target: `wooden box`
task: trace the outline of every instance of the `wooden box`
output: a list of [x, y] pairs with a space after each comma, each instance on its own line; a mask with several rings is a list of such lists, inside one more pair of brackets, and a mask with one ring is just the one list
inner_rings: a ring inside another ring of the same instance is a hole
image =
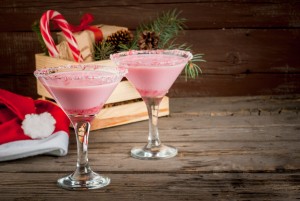
[[[120, 82], [106, 103], [103, 109], [97, 114], [95, 119], [92, 123], [91, 130], [94, 130], [109, 127], [130, 123], [144, 120], [148, 119], [148, 115], [146, 106], [141, 97], [137, 91], [131, 83], [125, 80]], [[47, 56], [43, 54], [36, 54], [35, 57], [36, 65], [36, 69], [39, 69], [47, 67], [54, 67], [62, 65], [73, 64], [78, 64], [78, 63], [71, 61], [54, 58]], [[159, 116], [165, 116], [169, 115], [169, 101], [168, 97], [164, 97], [160, 105]], [[54, 100], [51, 96], [38, 80], [37, 85], [37, 92], [43, 99]], [[91, 63], [97, 64], [101, 64], [107, 66], [114, 66], [111, 60], [105, 60], [101, 61], [95, 61]]]

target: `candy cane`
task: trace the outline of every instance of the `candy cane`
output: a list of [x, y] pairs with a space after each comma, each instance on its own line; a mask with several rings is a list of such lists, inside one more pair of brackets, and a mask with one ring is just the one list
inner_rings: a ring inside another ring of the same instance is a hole
[[49, 25], [50, 20], [54, 21], [56, 25], [60, 26], [59, 27], [62, 31], [65, 36], [66, 39], [69, 47], [72, 53], [73, 57], [76, 62], [82, 62], [83, 60], [75, 38], [70, 30], [69, 25], [68, 23], [60, 13], [56, 11], [52, 10], [47, 10], [42, 16], [40, 22], [40, 29], [45, 43], [48, 49], [49, 53], [51, 57], [59, 57], [59, 53], [53, 40], [50, 34], [50, 30]]

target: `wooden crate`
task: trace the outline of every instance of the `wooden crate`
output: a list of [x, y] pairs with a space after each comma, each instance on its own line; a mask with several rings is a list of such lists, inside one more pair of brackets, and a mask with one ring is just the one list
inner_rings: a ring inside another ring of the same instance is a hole
[[[91, 130], [93, 130], [125, 124], [144, 120], [148, 119], [147, 109], [145, 104], [142, 100], [140, 95], [131, 83], [126, 80], [120, 82], [106, 103], [104, 107], [96, 117], [92, 124]], [[62, 65], [73, 64], [78, 64], [78, 63], [66, 60], [59, 59], [50, 57], [43, 54], [36, 54], [35, 57], [36, 65], [36, 69], [39, 69], [47, 67], [54, 67]], [[164, 97], [160, 105], [159, 117], [169, 115], [169, 97]], [[37, 93], [44, 99], [53, 100], [52, 96], [48, 92], [38, 80], [37, 85]], [[104, 60], [102, 61], [96, 61], [91, 63], [96, 64], [101, 64], [107, 66], [115, 66], [110, 60]]]

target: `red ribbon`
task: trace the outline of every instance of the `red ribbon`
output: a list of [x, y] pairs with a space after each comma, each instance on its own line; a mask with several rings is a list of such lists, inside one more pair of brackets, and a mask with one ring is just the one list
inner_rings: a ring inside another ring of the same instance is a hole
[[90, 26], [90, 24], [94, 19], [93, 15], [88, 13], [86, 13], [86, 15], [85, 13], [81, 19], [80, 25], [76, 26], [69, 24], [69, 27], [70, 29], [73, 33], [76, 32], [87, 30], [89, 30], [93, 32], [95, 37], [95, 41], [98, 42], [103, 40], [103, 34], [99, 27], [94, 26]]
[[70, 26], [69, 27], [72, 32], [77, 32], [82, 31], [87, 29], [90, 25], [89, 25], [94, 19], [93, 15], [92, 15], [88, 13], [86, 13], [86, 15], [85, 13], [81, 19], [80, 25], [76, 26], [70, 24]]
[[94, 33], [95, 41], [96, 42], [102, 41], [103, 39], [103, 34], [100, 28], [96, 26], [91, 26], [89, 27], [85, 30], [89, 30], [93, 32]]

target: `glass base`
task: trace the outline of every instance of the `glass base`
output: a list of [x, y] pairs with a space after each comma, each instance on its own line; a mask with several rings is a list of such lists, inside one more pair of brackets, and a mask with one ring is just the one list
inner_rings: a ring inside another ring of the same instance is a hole
[[92, 171], [88, 173], [83, 175], [78, 176], [74, 176], [74, 173], [68, 176], [58, 179], [57, 182], [58, 186], [65, 189], [70, 190], [79, 190], [98, 189], [107, 186], [110, 182], [110, 178], [98, 174]]
[[171, 158], [177, 155], [178, 151], [177, 148], [174, 147], [161, 144], [160, 146], [152, 148], [142, 147], [136, 147], [132, 148], [131, 152], [131, 156], [137, 159], [146, 160], [154, 160]]

